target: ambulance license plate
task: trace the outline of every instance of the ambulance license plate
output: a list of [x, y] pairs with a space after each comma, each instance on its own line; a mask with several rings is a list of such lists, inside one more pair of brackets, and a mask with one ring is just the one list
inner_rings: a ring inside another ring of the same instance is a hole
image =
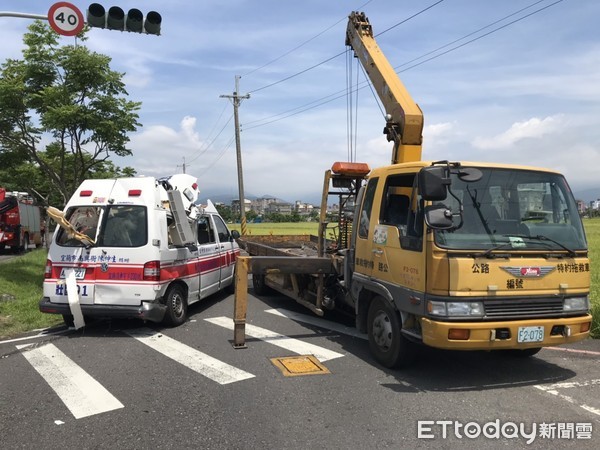
[[63, 268], [61, 269], [60, 278], [62, 279], [66, 278], [68, 271], [74, 271], [75, 273], [75, 278], [78, 280], [83, 280], [85, 277], [86, 268]]
[[544, 338], [544, 326], [531, 326], [529, 327], [519, 327], [518, 330], [517, 342], [519, 343], [542, 342]]

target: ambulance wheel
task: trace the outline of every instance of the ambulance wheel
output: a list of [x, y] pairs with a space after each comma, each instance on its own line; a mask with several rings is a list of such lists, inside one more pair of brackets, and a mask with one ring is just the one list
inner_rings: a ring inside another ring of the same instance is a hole
[[381, 297], [377, 296], [373, 298], [369, 307], [367, 328], [368, 332], [369, 345], [371, 352], [377, 361], [384, 366], [390, 368], [396, 368], [407, 367], [414, 361], [416, 354], [415, 345], [406, 339], [401, 333], [401, 323], [399, 314], [390, 304], [390, 303]]
[[165, 302], [167, 307], [164, 319], [165, 323], [172, 326], [178, 326], [184, 323], [187, 318], [187, 301], [184, 290], [180, 285], [173, 285], [169, 287], [165, 296]]
[[235, 276], [234, 276], [231, 281], [231, 283], [224, 288], [223, 287], [223, 292], [227, 295], [234, 295], [235, 293]]

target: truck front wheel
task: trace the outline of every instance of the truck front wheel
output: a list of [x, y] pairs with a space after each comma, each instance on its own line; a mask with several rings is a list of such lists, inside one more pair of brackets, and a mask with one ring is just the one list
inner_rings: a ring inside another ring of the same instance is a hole
[[165, 302], [167, 307], [164, 319], [165, 323], [172, 326], [178, 326], [184, 323], [187, 318], [187, 301], [184, 290], [180, 285], [172, 285], [167, 291], [165, 298]]
[[401, 321], [398, 313], [386, 300], [378, 296], [373, 298], [369, 307], [367, 324], [368, 330], [369, 347], [376, 360], [384, 366], [390, 368], [403, 367], [407, 367], [414, 361], [416, 354], [413, 343], [407, 340], [401, 333]]

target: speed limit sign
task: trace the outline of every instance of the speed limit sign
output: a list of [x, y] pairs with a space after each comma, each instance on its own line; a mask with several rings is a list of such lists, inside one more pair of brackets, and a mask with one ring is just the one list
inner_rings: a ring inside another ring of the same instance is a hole
[[48, 12], [48, 20], [51, 27], [59, 34], [65, 36], [74, 36], [78, 34], [83, 30], [84, 24], [84, 20], [83, 15], [79, 9], [71, 3], [65, 2], [58, 2], [51, 6]]

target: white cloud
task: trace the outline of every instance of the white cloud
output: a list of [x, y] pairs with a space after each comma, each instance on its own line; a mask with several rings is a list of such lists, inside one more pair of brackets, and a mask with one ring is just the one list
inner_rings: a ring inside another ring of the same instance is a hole
[[507, 131], [492, 137], [477, 137], [472, 141], [472, 145], [476, 148], [484, 150], [507, 148], [524, 139], [529, 138], [539, 138], [548, 134], [556, 133], [560, 131], [560, 126], [564, 120], [564, 116], [560, 115], [556, 115], [540, 119], [535, 117], [523, 122], [515, 122]]
[[192, 156], [203, 150], [204, 143], [196, 129], [196, 117], [187, 116], [182, 119], [178, 130], [162, 125], [153, 125], [132, 136], [129, 147], [133, 152], [133, 156], [116, 162], [119, 166], [133, 165], [140, 175], [155, 176], [165, 176], [181, 171], [185, 156], [188, 162]]

